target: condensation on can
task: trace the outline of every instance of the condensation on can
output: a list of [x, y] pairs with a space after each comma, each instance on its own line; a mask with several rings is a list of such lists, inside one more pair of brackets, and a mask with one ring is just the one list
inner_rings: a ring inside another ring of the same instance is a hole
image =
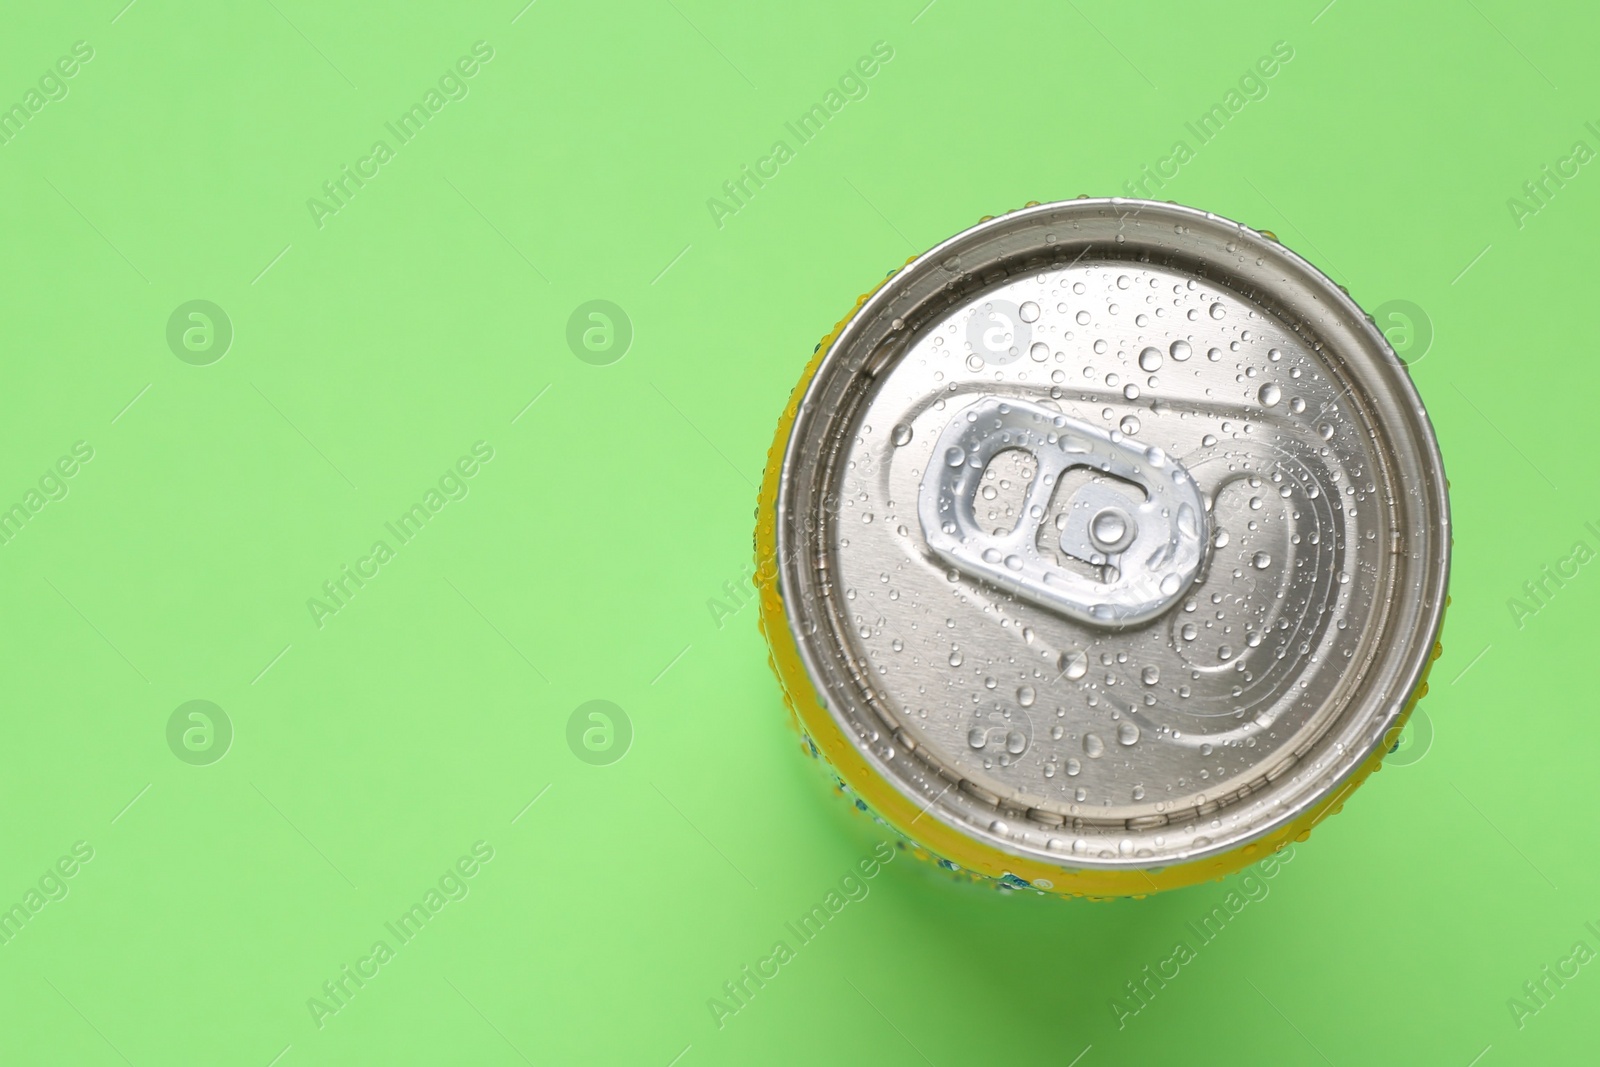
[[1423, 692], [1448, 598], [1448, 493], [1436, 441], [1404, 366], [1350, 296], [1269, 234], [1171, 203], [1081, 198], [992, 217], [892, 272], [819, 343], [779, 423], [757, 506], [757, 579], [771, 662], [808, 752], [830, 764], [840, 791], [942, 868], [1001, 886], [1088, 897], [1134, 896], [1220, 877], [1306, 835], [1379, 765]]

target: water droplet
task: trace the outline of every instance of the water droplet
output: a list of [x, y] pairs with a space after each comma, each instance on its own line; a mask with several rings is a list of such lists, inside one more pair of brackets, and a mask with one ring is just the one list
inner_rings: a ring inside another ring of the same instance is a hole
[[1202, 445], [1205, 447], [1212, 447], [1216, 445], [1218, 440], [1216, 436], [1208, 433], [1203, 436], [1202, 441]]
[[966, 461], [966, 454], [961, 448], [953, 446], [946, 451], [945, 459], [948, 466], [953, 467], [961, 467]]
[[1032, 301], [1024, 301], [1019, 308], [1019, 317], [1025, 322], [1031, 323], [1037, 321], [1040, 316], [1040, 308], [1038, 304]]
[[1058, 665], [1064, 676], [1069, 680], [1078, 680], [1085, 676], [1089, 664], [1087, 655], [1082, 650], [1069, 650], [1060, 655]]
[[1105, 746], [1100, 737], [1093, 733], [1086, 733], [1083, 739], [1083, 747], [1086, 754], [1091, 758], [1098, 758], [1103, 755]]
[[1035, 703], [1036, 695], [1035, 689], [1031, 686], [1023, 685], [1017, 691], [1017, 697], [1019, 705], [1025, 708], [1030, 707]]
[[987, 740], [987, 732], [984, 728], [975, 726], [970, 729], [968, 737], [969, 746], [979, 751], [985, 747]]
[[1152, 665], [1144, 668], [1141, 675], [1144, 685], [1156, 685], [1159, 681], [1160, 675], [1159, 668]]
[[1187, 361], [1190, 357], [1192, 353], [1192, 349], [1189, 343], [1181, 339], [1173, 342], [1170, 347], [1170, 354], [1174, 360], [1180, 362]]
[[1258, 393], [1259, 399], [1263, 406], [1270, 407], [1274, 406], [1281, 400], [1282, 394], [1281, 388], [1275, 383], [1269, 382], [1261, 387]]
[[959, 667], [963, 662], [963, 656], [959, 650], [952, 650], [949, 657], [949, 664], [953, 667]]
[[1178, 592], [1181, 582], [1176, 574], [1170, 573], [1163, 577], [1160, 583], [1159, 588], [1162, 594], [1166, 596], [1173, 596]]
[[1266, 570], [1271, 564], [1271, 557], [1269, 553], [1262, 551], [1254, 554], [1252, 561], [1254, 567], [1259, 570]]
[[1140, 420], [1135, 416], [1130, 414], [1123, 417], [1120, 421], [1119, 426], [1122, 433], [1131, 436], [1137, 434], [1141, 427]]
[[1027, 749], [1027, 738], [1020, 730], [1011, 730], [1006, 736], [1006, 750], [1013, 755], [1019, 755]]
[[903, 423], [895, 426], [892, 431], [891, 439], [894, 446], [901, 447], [907, 444], [912, 440], [913, 434], [912, 427]]
[[1140, 368], [1147, 372], [1153, 372], [1159, 369], [1163, 361], [1162, 353], [1154, 347], [1147, 347], [1139, 354], [1138, 361]]
[[1197, 635], [1197, 629], [1193, 623], [1185, 623], [1180, 630], [1182, 638], [1186, 641], [1193, 641]]
[[1220, 549], [1227, 546], [1230, 541], [1230, 534], [1224, 529], [1219, 529], [1213, 539], [1214, 546]]
[[1075, 758], [1069, 758], [1066, 763], [1066, 773], [1070, 776], [1077, 776], [1081, 771], [1081, 762]]
[[1218, 320], [1222, 319], [1225, 314], [1225, 308], [1220, 302], [1211, 304], [1209, 311], [1211, 318]]
[[1086, 310], [1079, 310], [1075, 317], [1076, 322], [1081, 325], [1087, 325], [1091, 320], [1091, 314]]
[[1140, 728], [1136, 724], [1125, 721], [1118, 725], [1117, 740], [1123, 746], [1132, 746], [1139, 741], [1141, 734]]

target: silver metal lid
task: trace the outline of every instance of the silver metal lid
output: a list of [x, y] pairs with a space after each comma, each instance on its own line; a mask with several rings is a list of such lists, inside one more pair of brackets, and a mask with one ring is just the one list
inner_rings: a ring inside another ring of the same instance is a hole
[[1259, 232], [1193, 209], [1146, 201], [1083, 199], [1033, 207], [990, 220], [947, 241], [900, 271], [857, 312], [825, 356], [800, 405], [784, 461], [778, 497], [779, 583], [802, 658], [832, 716], [887, 782], [932, 817], [997, 850], [1073, 868], [1159, 867], [1230, 850], [1291, 820], [1334, 792], [1381, 742], [1421, 677], [1440, 624], [1449, 564], [1448, 501], [1436, 441], [1407, 373], [1379, 332], [1347, 295], [1306, 262]]

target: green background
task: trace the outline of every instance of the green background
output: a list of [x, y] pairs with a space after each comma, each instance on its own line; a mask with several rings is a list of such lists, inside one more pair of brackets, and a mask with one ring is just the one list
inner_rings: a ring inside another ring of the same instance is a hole
[[[993, 5], [951, 0], [765, 7], [666, 0], [603, 7], [550, 0], [398, 7], [258, 0], [225, 5], [9, 4], [0, 38], [0, 107], [16, 102], [80, 39], [95, 53], [0, 151], [0, 508], [20, 504], [78, 440], [94, 454], [2, 547], [0, 908], [20, 902], [79, 840], [94, 854], [0, 951], [0, 1062], [29, 1064], [676, 1063], [880, 1062], [1565, 1064], [1595, 1062], [1600, 967], [1585, 966], [1519, 1027], [1507, 1001], [1600, 928], [1600, 869], [1590, 848], [1597, 724], [1590, 685], [1600, 568], [1574, 559], [1576, 541], [1598, 549], [1591, 328], [1600, 179], [1587, 164], [1520, 223], [1506, 203], [1600, 126], [1591, 6], [1468, 0], [1419, 4]], [[1409, 352], [1454, 484], [1454, 594], [1422, 732], [1124, 1027], [1110, 1004], [1230, 890], [1216, 883], [1140, 901], [1091, 904], [961, 886], [902, 855], [721, 1028], [706, 1005], [886, 838], [799, 756], [749, 603], [720, 621], [709, 603], [748, 578], [755, 489], [778, 414], [815, 342], [884, 271], [979, 219], [1030, 201], [1117, 193], [1183, 138], [1195, 154], [1157, 194], [1273, 230], [1373, 309], [1397, 299], [1424, 308], [1434, 340]], [[494, 858], [320, 1028], [308, 1004], [480, 840]], [[235, 335], [223, 359], [197, 367], [168, 348], [168, 317], [195, 298], [224, 308]], [[223, 708], [235, 735], [221, 760], [194, 766], [167, 746], [168, 717], [195, 698]], [[624, 308], [634, 336], [621, 360], [596, 366], [568, 348], [568, 317], [593, 298]], [[589, 700], [614, 701], [632, 725], [631, 748], [609, 765], [584, 762], [568, 744], [568, 717]], [[894, 55], [809, 144], [784, 130], [880, 40]], [[407, 145], [385, 130], [480, 40], [494, 55]], [[408, 545], [385, 530], [481, 440], [494, 454]], [[1186, 130], [1281, 40], [1295, 54], [1207, 145]], [[719, 228], [706, 201], [783, 138], [795, 156]], [[381, 538], [395, 555], [320, 628], [306, 603]], [[320, 227], [306, 203], [381, 138], [395, 154]], [[1579, 571], [1520, 620], [1506, 602], [1562, 560]]]

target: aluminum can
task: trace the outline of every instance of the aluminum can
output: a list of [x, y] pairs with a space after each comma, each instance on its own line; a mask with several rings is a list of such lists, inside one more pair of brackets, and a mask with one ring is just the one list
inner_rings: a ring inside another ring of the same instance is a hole
[[1268, 233], [1169, 202], [1079, 197], [990, 217], [892, 272], [818, 347], [779, 423], [757, 509], [756, 551], [763, 634], [805, 748], [829, 763], [840, 788], [929, 859], [978, 879], [1076, 897], [1134, 896], [1222, 877], [1306, 835], [1378, 767], [1425, 688], [1446, 604], [1450, 535], [1447, 487], [1435, 436], [1404, 365], [1350, 295]]

